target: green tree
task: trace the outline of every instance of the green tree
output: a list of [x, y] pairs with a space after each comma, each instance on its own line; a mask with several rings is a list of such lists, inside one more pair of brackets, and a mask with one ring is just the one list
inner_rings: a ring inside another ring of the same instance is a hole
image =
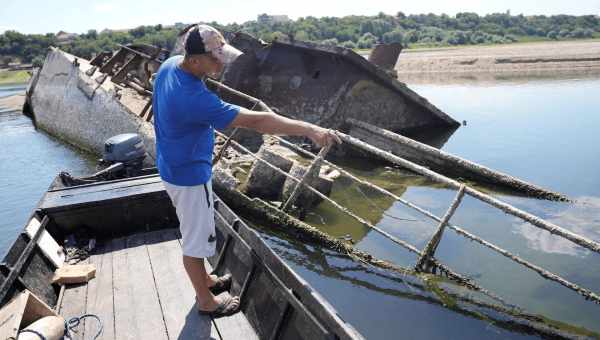
[[355, 49], [357, 48], [357, 44], [352, 41], [345, 41], [340, 44], [340, 46], [350, 49]]
[[321, 44], [329, 46], [337, 46], [339, 42], [338, 41], [336, 38], [330, 38], [332, 39], [328, 39], [321, 41]]
[[89, 29], [86, 35], [87, 40], [88, 39], [97, 39], [98, 34], [96, 30], [94, 29]]
[[382, 39], [383, 43], [403, 43], [403, 33], [400, 29], [396, 29], [394, 30], [383, 34]]
[[372, 48], [377, 42], [377, 37], [371, 33], [367, 32], [359, 39], [358, 43], [358, 47], [362, 49]]

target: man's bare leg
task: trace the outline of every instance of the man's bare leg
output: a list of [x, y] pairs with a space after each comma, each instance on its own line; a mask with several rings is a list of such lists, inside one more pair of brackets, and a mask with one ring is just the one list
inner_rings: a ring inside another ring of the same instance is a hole
[[[196, 292], [199, 308], [205, 311], [211, 311], [215, 309], [219, 303], [213, 294], [210, 292], [209, 287], [215, 284], [216, 276], [208, 274], [205, 267], [203, 258], [196, 258], [183, 255], [183, 261], [184, 267]], [[239, 304], [239, 298], [236, 297], [237, 301]]]

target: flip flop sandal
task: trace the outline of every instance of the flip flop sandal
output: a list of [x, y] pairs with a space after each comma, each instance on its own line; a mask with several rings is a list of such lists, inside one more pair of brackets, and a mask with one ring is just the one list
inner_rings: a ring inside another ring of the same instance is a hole
[[209, 289], [213, 295], [217, 295], [223, 292], [228, 291], [231, 286], [232, 279], [232, 275], [230, 274], [226, 274], [218, 278], [214, 286], [209, 287]]
[[205, 311], [198, 309], [199, 314], [209, 316], [213, 318], [218, 318], [234, 314], [239, 311], [240, 304], [239, 302], [236, 304], [233, 297], [231, 295], [227, 295], [227, 297], [222, 300], [217, 306], [215, 310], [211, 311]]

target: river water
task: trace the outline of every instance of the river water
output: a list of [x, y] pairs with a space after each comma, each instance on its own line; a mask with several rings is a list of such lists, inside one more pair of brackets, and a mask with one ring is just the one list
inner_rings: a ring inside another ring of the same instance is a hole
[[[576, 201], [572, 203], [551, 202], [495, 193], [497, 198], [600, 242], [600, 133], [600, 116], [597, 110], [600, 105], [600, 78], [594, 79], [570, 79], [449, 85], [416, 85], [410, 87], [458, 120], [467, 122], [443, 142], [442, 149], [565, 194]], [[502, 323], [466, 309], [441, 303], [409, 277], [399, 277], [363, 266], [343, 256], [276, 235], [263, 233], [273, 248], [305, 279], [330, 301], [343, 318], [369, 339], [415, 338], [512, 339], [534, 337], [512, 330]], [[0, 112], [0, 253], [4, 253], [24, 224], [38, 200], [59, 171], [67, 170], [75, 174], [88, 173], [94, 171], [94, 159], [34, 129], [29, 119], [17, 113]], [[494, 253], [447, 231], [436, 254], [441, 261], [528, 312], [600, 333], [600, 307]], [[451, 222], [572, 281], [600, 293], [600, 257], [474, 200], [466, 197]], [[388, 232], [422, 249], [438, 224], [397, 203], [342, 179], [336, 182], [332, 197]], [[336, 160], [352, 168], [353, 172], [441, 216], [454, 198], [455, 192], [397, 169], [358, 160]], [[352, 238], [356, 247], [378, 257], [407, 267], [414, 265], [415, 257], [384, 238], [336, 212], [324, 202], [308, 216], [308, 222], [335, 236]], [[0, 97], [21, 89], [0, 88]]]
[[[88, 155], [84, 154], [44, 133], [36, 131], [30, 119], [19, 112], [0, 108], [0, 254], [4, 254], [13, 242], [51, 182], [60, 171], [67, 170], [75, 174], [89, 173], [95, 169], [95, 161]], [[0, 86], [0, 98], [24, 92], [25, 85], [21, 84]]]
[[[574, 203], [553, 202], [494, 193], [497, 198], [596, 241], [600, 241], [600, 95], [600, 78], [526, 80], [444, 85], [415, 85], [410, 87], [459, 121], [467, 123], [451, 135], [441, 149], [567, 195]], [[436, 254], [439, 260], [528, 312], [595, 331], [600, 332], [600, 307], [556, 283], [542, 279], [538, 274], [452, 232], [446, 231]], [[593, 253], [467, 196], [450, 222], [594, 292], [600, 293], [600, 254]], [[347, 287], [334, 281], [322, 284], [319, 277], [310, 282], [322, 288], [325, 295], [364, 333], [383, 339], [390, 334], [405, 334], [409, 328], [414, 336], [432, 338], [455, 338], [451, 334], [457, 331], [461, 338], [481, 338], [482, 334], [470, 336], [463, 332], [465, 323], [452, 321], [460, 316], [444, 313], [439, 314], [416, 303], [390, 294]], [[337, 181], [332, 197], [389, 233], [422, 249], [438, 225], [399, 203], [348, 182]], [[368, 162], [352, 160], [345, 162], [359, 175], [440, 216], [444, 215], [456, 193], [419, 177], [408, 175], [399, 170]], [[383, 259], [407, 266], [415, 265], [416, 257], [378, 234], [341, 215], [326, 203], [322, 203], [308, 219], [312, 224], [333, 235], [352, 237], [357, 247]], [[518, 337], [515, 332], [507, 336], [490, 322], [486, 337]], [[480, 325], [471, 318], [468, 329], [479, 329]], [[417, 136], [426, 141], [432, 140], [427, 136]]]

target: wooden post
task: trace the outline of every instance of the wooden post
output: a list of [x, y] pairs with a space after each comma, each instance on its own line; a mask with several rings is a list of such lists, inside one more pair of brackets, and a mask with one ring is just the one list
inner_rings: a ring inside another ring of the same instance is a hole
[[213, 160], [212, 168], [214, 169], [224, 154], [225, 150], [228, 148], [231, 143], [232, 138], [234, 137], [237, 132], [239, 128], [237, 126], [228, 137], [221, 148], [220, 149], [218, 153]]
[[302, 187], [306, 184], [310, 174], [317, 168], [321, 165], [322, 161], [326, 156], [330, 148], [329, 146], [324, 146], [319, 152], [316, 158], [314, 158], [307, 170], [304, 174], [299, 183], [297, 183], [287, 201], [281, 206], [281, 210], [285, 212], [289, 210], [289, 208], [292, 204], [301, 191]]
[[[218, 153], [213, 160], [212, 168], [214, 169], [224, 154], [225, 150], [229, 147], [234, 136], [235, 136], [239, 129], [237, 126], [228, 137]], [[261, 102], [257, 100], [252, 107], [251, 110], [254, 110], [257, 105]]]
[[444, 230], [450, 219], [460, 204], [464, 195], [465, 189], [465, 185], [462, 185], [459, 190], [454, 200], [446, 213], [443, 217], [441, 222], [440, 222], [436, 231], [431, 238], [424, 249], [415, 266], [415, 270], [422, 272], [427, 271], [431, 266], [431, 258], [433, 258], [435, 252], [441, 240]]
[[151, 96], [140, 113], [139, 116], [139, 117], [143, 117], [146, 113], [152, 104], [152, 96]]

